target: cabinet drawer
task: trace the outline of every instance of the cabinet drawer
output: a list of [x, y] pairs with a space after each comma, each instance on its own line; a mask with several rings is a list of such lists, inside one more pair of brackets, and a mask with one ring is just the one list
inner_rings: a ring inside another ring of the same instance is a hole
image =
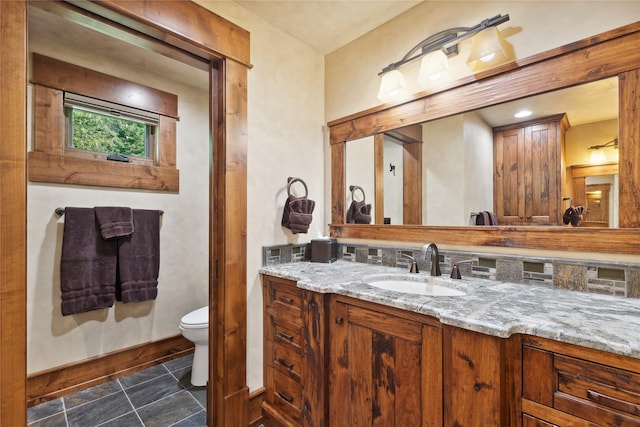
[[277, 369], [288, 375], [297, 382], [300, 382], [301, 360], [300, 352], [295, 350], [292, 346], [290, 346], [274, 343], [273, 348], [273, 366]]
[[284, 310], [293, 313], [299, 317], [301, 315], [302, 299], [302, 289], [297, 288], [294, 283], [281, 283], [273, 281], [269, 281], [269, 290], [270, 290], [267, 303], [277, 311]]
[[280, 409], [290, 417], [299, 422], [301, 421], [301, 413], [302, 401], [301, 385], [286, 375], [276, 370], [274, 372], [274, 394], [273, 398], [275, 406]]
[[640, 424], [640, 375], [635, 373], [592, 362], [556, 354], [553, 363], [554, 369], [557, 373], [557, 390], [554, 395], [554, 407], [560, 410], [591, 421], [598, 422], [606, 421], [618, 426], [620, 421], [634, 425]]
[[274, 343], [279, 343], [279, 344], [292, 346], [299, 351], [302, 343], [302, 326], [287, 321], [283, 319], [273, 319], [273, 339]]
[[[640, 374], [634, 372], [571, 356], [524, 346], [523, 351], [523, 397], [525, 401], [535, 402], [534, 408], [550, 408], [560, 414], [567, 414], [584, 421], [585, 425], [632, 426], [640, 426]], [[535, 411], [534, 416], [542, 415]]]
[[523, 420], [522, 426], [525, 427], [558, 427], [554, 424], [552, 424], [547, 422], [528, 415], [527, 414], [523, 414]]

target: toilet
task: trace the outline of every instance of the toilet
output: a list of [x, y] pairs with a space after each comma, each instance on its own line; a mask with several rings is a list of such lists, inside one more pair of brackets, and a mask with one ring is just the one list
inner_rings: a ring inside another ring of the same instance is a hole
[[183, 316], [181, 319], [179, 327], [182, 335], [187, 339], [193, 342], [195, 346], [191, 376], [191, 383], [195, 386], [206, 386], [208, 379], [208, 351], [209, 331], [208, 327], [209, 315], [209, 307], [207, 306], [195, 310]]

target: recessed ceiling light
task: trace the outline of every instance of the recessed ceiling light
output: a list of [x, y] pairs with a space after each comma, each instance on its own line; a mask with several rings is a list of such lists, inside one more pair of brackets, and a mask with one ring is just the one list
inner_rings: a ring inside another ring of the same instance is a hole
[[532, 113], [531, 111], [527, 110], [520, 110], [522, 111], [518, 111], [514, 116], [517, 118], [522, 118], [530, 116]]

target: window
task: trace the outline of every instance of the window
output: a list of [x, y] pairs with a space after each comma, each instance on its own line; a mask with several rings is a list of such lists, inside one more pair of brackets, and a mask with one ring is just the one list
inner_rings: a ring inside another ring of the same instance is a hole
[[[28, 173], [31, 181], [171, 191], [179, 191], [179, 172], [176, 166], [176, 144], [177, 96], [163, 91], [34, 53], [32, 63], [32, 77], [34, 105], [33, 112], [33, 150], [29, 152]], [[124, 155], [128, 161], [112, 161], [110, 154]]]
[[109, 154], [123, 155], [125, 159], [135, 162], [153, 164], [157, 130], [159, 123], [159, 115], [88, 97], [71, 93], [64, 93], [64, 113], [66, 120], [67, 148], [78, 151], [75, 155], [103, 158]]

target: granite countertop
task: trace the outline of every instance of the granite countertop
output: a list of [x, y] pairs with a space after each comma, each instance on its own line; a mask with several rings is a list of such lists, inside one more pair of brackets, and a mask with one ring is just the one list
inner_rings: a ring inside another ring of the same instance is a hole
[[[260, 269], [260, 273], [297, 281], [298, 287], [321, 293], [333, 293], [423, 314], [434, 317], [444, 324], [499, 337], [506, 338], [515, 333], [527, 334], [623, 355], [640, 358], [640, 299], [625, 298], [527, 285], [467, 277], [457, 281], [442, 275], [443, 284], [463, 290], [467, 294], [460, 296], [425, 296], [380, 289], [365, 283], [364, 278], [369, 275], [409, 274], [405, 269], [344, 261], [339, 261], [330, 264], [302, 262], [265, 266]], [[426, 280], [427, 273], [420, 273], [416, 276]]]

